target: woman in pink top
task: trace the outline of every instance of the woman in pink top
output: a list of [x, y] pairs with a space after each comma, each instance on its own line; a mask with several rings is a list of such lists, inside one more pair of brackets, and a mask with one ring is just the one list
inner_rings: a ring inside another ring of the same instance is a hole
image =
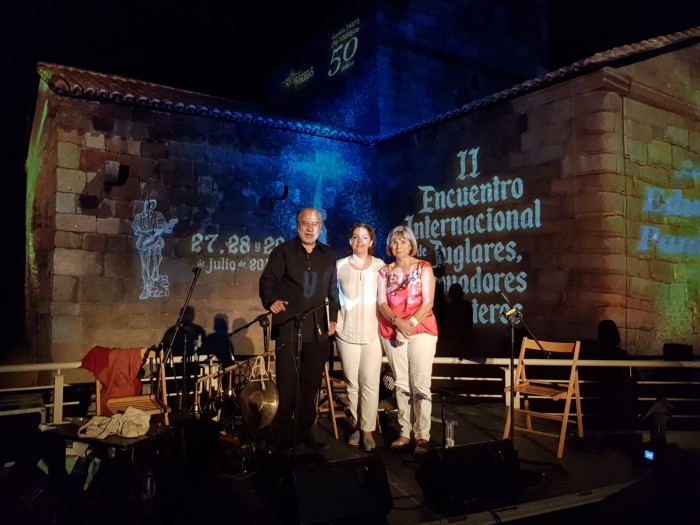
[[436, 349], [438, 332], [436, 319], [432, 311], [435, 291], [435, 280], [431, 264], [416, 258], [417, 242], [413, 232], [408, 226], [396, 226], [387, 236], [387, 253], [395, 257], [395, 261], [379, 270], [377, 305], [380, 313], [380, 331], [382, 346], [395, 375], [395, 389], [401, 435], [392, 443], [391, 448], [397, 450], [408, 447], [413, 437], [415, 441], [414, 455], [425, 456], [429, 450], [432, 405], [431, 388], [432, 367]]

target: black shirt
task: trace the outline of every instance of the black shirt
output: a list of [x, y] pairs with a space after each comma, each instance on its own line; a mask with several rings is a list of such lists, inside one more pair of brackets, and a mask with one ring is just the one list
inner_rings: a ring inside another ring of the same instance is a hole
[[[292, 330], [296, 318], [302, 314], [307, 313], [302, 320], [302, 341], [317, 341], [326, 338], [328, 322], [336, 322], [339, 305], [336, 264], [336, 256], [331, 247], [318, 241], [312, 252], [308, 255], [298, 236], [275, 247], [271, 253], [259, 281], [259, 295], [263, 306], [267, 311], [276, 300], [287, 301], [286, 311], [272, 316], [272, 338], [277, 339], [283, 326]], [[325, 301], [328, 297], [328, 308], [330, 319], [326, 319]]]

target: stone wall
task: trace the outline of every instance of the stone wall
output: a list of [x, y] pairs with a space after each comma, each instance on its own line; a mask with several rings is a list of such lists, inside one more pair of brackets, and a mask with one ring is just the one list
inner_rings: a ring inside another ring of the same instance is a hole
[[[364, 169], [374, 171], [370, 148], [363, 159], [354, 144], [276, 130], [254, 124], [242, 125], [206, 117], [149, 110], [126, 105], [83, 100], [51, 94], [42, 85], [38, 108], [47, 107], [47, 112], [37, 111], [30, 158], [36, 161], [30, 177], [37, 181], [31, 185], [37, 211], [34, 218], [28, 274], [38, 276], [27, 281], [29, 331], [38, 356], [58, 362], [80, 360], [92, 346], [129, 347], [158, 344], [167, 327], [175, 323], [189, 294], [198, 322], [210, 333], [216, 313], [227, 315], [231, 332], [263, 313], [258, 296], [258, 277], [275, 242], [295, 235], [294, 218], [300, 207], [313, 204], [347, 212], [352, 203], [332, 203], [334, 191], [348, 191], [333, 175], [339, 170], [347, 171], [352, 159], [353, 177], [363, 178]], [[132, 226], [146, 199], [157, 200], [156, 212], [178, 220], [171, 233], [163, 235], [161, 274], [168, 277], [167, 295], [144, 298], [141, 262]], [[263, 352], [263, 331], [257, 323], [232, 337], [237, 354], [249, 355]], [[327, 221], [323, 236], [327, 239], [345, 236], [349, 224], [338, 218]], [[318, 184], [324, 175], [336, 179], [330, 192]], [[194, 268], [202, 269], [197, 279]]]
[[[65, 96], [40, 87], [28, 165], [28, 197], [32, 204], [27, 273], [28, 325], [38, 356], [56, 361], [77, 361], [93, 346], [136, 346], [157, 344], [166, 328], [175, 322], [190, 291], [197, 322], [210, 332], [215, 314], [226, 313], [233, 331], [263, 313], [257, 295], [257, 282], [271, 247], [295, 234], [294, 215], [303, 205], [316, 205], [328, 213], [322, 238], [344, 255], [349, 227], [358, 219], [376, 225], [380, 241], [376, 255], [386, 258], [383, 241], [392, 226], [408, 222], [419, 236], [420, 254], [441, 269], [441, 294], [459, 282], [472, 311], [462, 319], [469, 328], [467, 338], [441, 340], [441, 352], [450, 355], [508, 355], [510, 340], [508, 325], [502, 316], [507, 301], [522, 311], [528, 328], [540, 339], [595, 338], [597, 321], [612, 318], [622, 332], [622, 345], [633, 355], [659, 355], [664, 342], [697, 343], [698, 169], [700, 162], [700, 126], [695, 95], [700, 47], [696, 45], [556, 83], [373, 143], [340, 135], [310, 132], [254, 117], [238, 123], [220, 117]], [[133, 223], [149, 198], [167, 220], [178, 219], [171, 233], [164, 234], [162, 274], [168, 276], [168, 295], [145, 297]], [[261, 353], [263, 332], [256, 324], [233, 336], [238, 354]], [[194, 268], [203, 270], [193, 290]]]
[[412, 126], [473, 101], [547, 73], [548, 34], [545, 2], [537, 0], [524, 2], [498, 1], [457, 2], [453, 1], [416, 0], [409, 2], [374, 0], [360, 3], [338, 16], [329, 28], [320, 28], [307, 44], [279, 66], [271, 76], [271, 101], [277, 107], [296, 116], [331, 122], [338, 126], [370, 134], [385, 134]]
[[[427, 255], [442, 249], [446, 260], [443, 290], [458, 281], [473, 306], [469, 336], [442, 350], [449, 355], [461, 355], [480, 349], [479, 355], [492, 352], [507, 356], [510, 340], [507, 321], [499, 315], [505, 303], [501, 291], [523, 312], [527, 327], [540, 339], [595, 339], [597, 322], [612, 318], [621, 330], [623, 346], [633, 355], [660, 355], [664, 342], [681, 341], [690, 344], [697, 336], [698, 218], [700, 158], [698, 108], [692, 104], [694, 86], [699, 85], [697, 72], [698, 47], [694, 47], [617, 69], [607, 69], [514, 99], [432, 129], [382, 143], [380, 153], [386, 176], [398, 183], [389, 196], [401, 192], [402, 209], [393, 221], [412, 224]], [[520, 214], [521, 225], [486, 231], [468, 231], [470, 220], [483, 214], [495, 218], [510, 213]], [[675, 247], [663, 246], [663, 239], [643, 240], [649, 227], [676, 243]], [[673, 81], [663, 84], [659, 71], [674, 71]], [[492, 188], [495, 195], [480, 201], [484, 186]], [[656, 190], [660, 202], [650, 203], [649, 187]], [[663, 204], [678, 191], [682, 202]], [[520, 181], [522, 193], [512, 193], [515, 181]], [[678, 167], [685, 166], [696, 173], [683, 175]], [[681, 211], [668, 213], [666, 207], [679, 205]], [[525, 326], [518, 326], [519, 335], [528, 335]]]

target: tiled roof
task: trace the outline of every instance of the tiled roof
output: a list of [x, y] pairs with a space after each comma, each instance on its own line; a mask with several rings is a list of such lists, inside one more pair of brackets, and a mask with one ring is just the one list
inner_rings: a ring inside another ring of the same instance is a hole
[[314, 123], [298, 119], [281, 117], [267, 108], [137, 80], [60, 65], [40, 62], [37, 67], [38, 74], [47, 84], [52, 91], [60, 95], [90, 100], [149, 107], [158, 110], [199, 115], [207, 117], [260, 125], [289, 131], [366, 144], [375, 144], [396, 136], [434, 125], [500, 102], [565, 81], [620, 62], [640, 60], [651, 54], [686, 46], [700, 41], [700, 26], [688, 30], [611, 49], [502, 91], [467, 104], [410, 127], [380, 136], [371, 136], [338, 129], [326, 124]]

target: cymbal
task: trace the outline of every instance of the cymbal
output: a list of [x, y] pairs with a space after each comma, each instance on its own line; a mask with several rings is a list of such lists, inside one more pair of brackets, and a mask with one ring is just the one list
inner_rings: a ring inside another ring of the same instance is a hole
[[261, 379], [256, 380], [250, 380], [245, 386], [239, 397], [240, 401], [240, 406], [243, 418], [252, 430], [258, 430], [267, 426], [271, 423], [276, 414], [279, 402], [278, 390], [274, 382], [270, 379]]

